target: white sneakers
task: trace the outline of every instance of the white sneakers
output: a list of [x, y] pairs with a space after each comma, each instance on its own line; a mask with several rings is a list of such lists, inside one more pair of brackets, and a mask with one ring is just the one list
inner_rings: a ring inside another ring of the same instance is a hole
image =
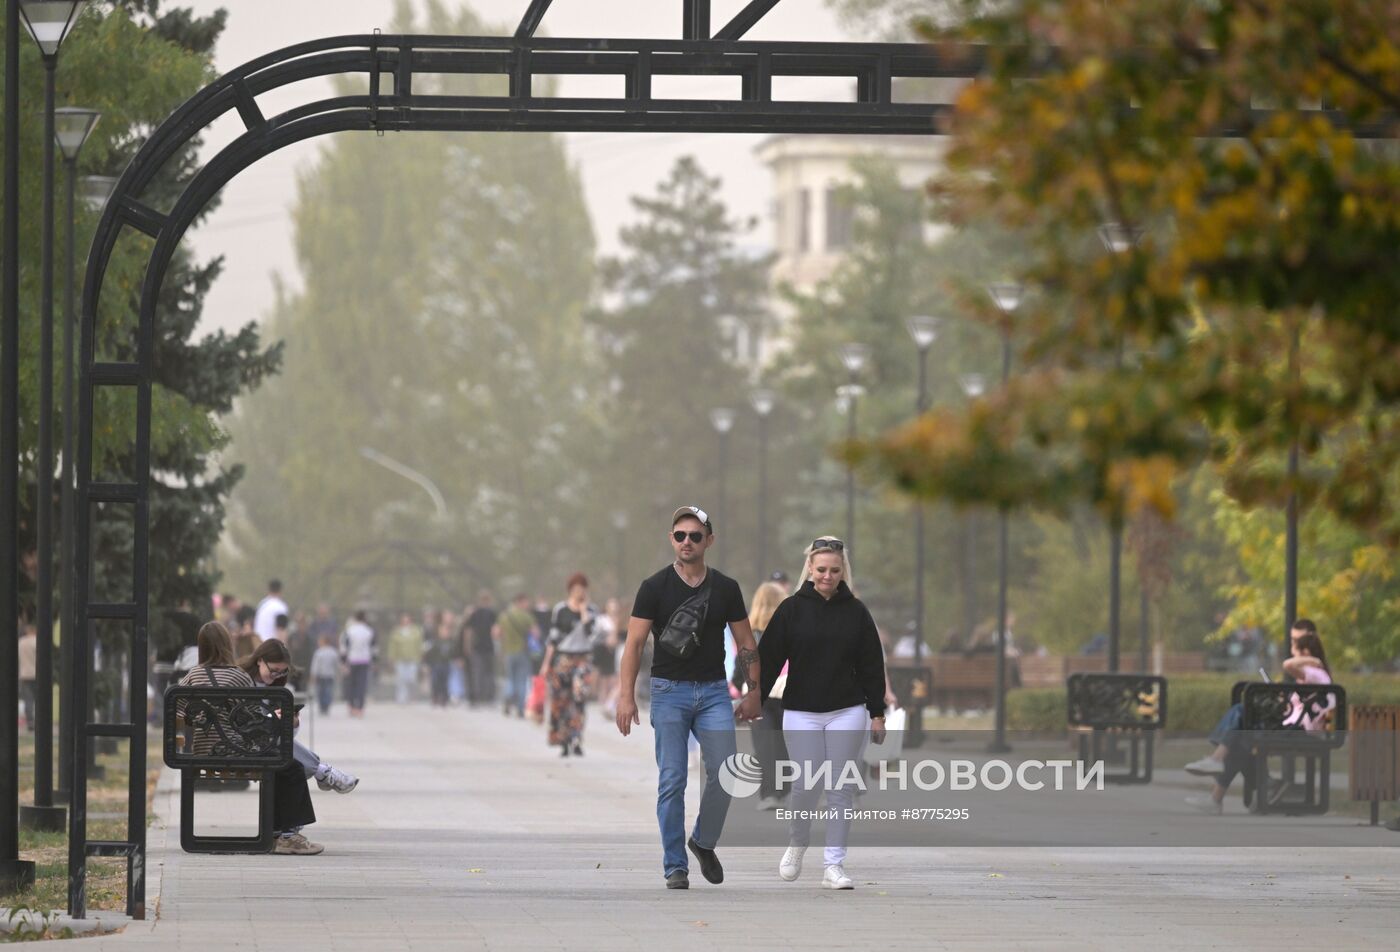
[[[779, 875], [785, 881], [792, 882], [800, 877], [803, 859], [807, 847], [789, 846], [784, 853], [779, 866]], [[840, 890], [850, 890], [854, 888], [854, 882], [846, 873], [841, 863], [825, 867], [822, 885], [825, 888]]]
[[1224, 762], [1208, 756], [1185, 765], [1184, 770], [1189, 774], [1200, 776], [1217, 776], [1224, 773]]
[[317, 779], [318, 786], [325, 791], [334, 791], [341, 794], [347, 794], [354, 790], [360, 779], [329, 765], [325, 765], [327, 769], [324, 777]]
[[822, 884], [824, 888], [840, 890], [850, 890], [854, 888], [854, 882], [845, 872], [841, 864], [836, 864], [826, 867]]
[[779, 868], [780, 877], [786, 881], [794, 881], [800, 876], [802, 863], [807, 847], [789, 846], [783, 855]]

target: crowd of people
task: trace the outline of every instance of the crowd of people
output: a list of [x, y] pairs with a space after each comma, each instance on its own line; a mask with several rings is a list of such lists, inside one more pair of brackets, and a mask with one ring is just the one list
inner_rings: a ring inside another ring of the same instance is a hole
[[[642, 581], [629, 607], [615, 597], [598, 606], [582, 571], [568, 577], [558, 602], [518, 593], [501, 609], [487, 590], [460, 613], [428, 609], [418, 618], [403, 612], [383, 639], [362, 609], [338, 626], [325, 604], [310, 618], [290, 612], [276, 580], [256, 608], [224, 595], [215, 621], [200, 630], [197, 665], [183, 683], [294, 684], [314, 691], [318, 710], [329, 714], [339, 684], [351, 717], [364, 717], [378, 671], [388, 675], [399, 705], [425, 697], [433, 706], [498, 704], [504, 717], [531, 717], [543, 726], [545, 742], [563, 757], [584, 756], [587, 703], [600, 704], [625, 738], [640, 721], [639, 702], [647, 702], [658, 770], [657, 809], [665, 883], [669, 889], [689, 889], [689, 851], [710, 883], [724, 881], [716, 851], [731, 799], [717, 781], [719, 767], [736, 753], [736, 724], [749, 724], [760, 771], [758, 810], [790, 807], [789, 844], [777, 862], [784, 881], [799, 879], [819, 797], [838, 819], [827, 822], [822, 886], [845, 891], [855, 884], [845, 869], [850, 811], [855, 791], [845, 764], [861, 764], [867, 743], [884, 741], [886, 711], [894, 705], [885, 656], [898, 654], [885, 644], [868, 608], [855, 594], [848, 551], [840, 538], [819, 535], [802, 552], [802, 572], [791, 590], [780, 573], [756, 587], [748, 607], [738, 582], [704, 563], [715, 536], [711, 516], [695, 506], [676, 509], [667, 537], [676, 558]], [[312, 777], [325, 789], [347, 792], [358, 782], [301, 745], [278, 801], [279, 851], [319, 852], [299, 831], [315, 819], [308, 791]], [[1241, 769], [1240, 710], [1235, 705], [1211, 737], [1216, 749], [1186, 770], [1214, 780], [1211, 795], [1192, 802], [1216, 814], [1232, 778]], [[1285, 674], [1306, 684], [1331, 681], [1317, 629], [1305, 619], [1298, 621]], [[687, 835], [684, 800], [690, 766], [698, 756], [706, 776], [695, 824]], [[802, 770], [784, 789], [776, 768], [784, 760], [833, 765], [834, 770]]]
[[[567, 578], [559, 601], [518, 593], [499, 609], [493, 593], [484, 589], [461, 613], [427, 608], [420, 616], [402, 612], [383, 636], [364, 610], [355, 610], [342, 626], [324, 603], [310, 615], [291, 610], [276, 579], [256, 606], [226, 594], [216, 599], [215, 616], [175, 667], [181, 683], [203, 685], [290, 685], [310, 692], [321, 715], [330, 714], [339, 689], [351, 718], [363, 718], [380, 681], [388, 678], [398, 705], [425, 699], [436, 707], [497, 705], [505, 717], [530, 717], [542, 725], [546, 743], [564, 757], [585, 756], [586, 705], [595, 701], [626, 735], [638, 720], [638, 701], [649, 704], [658, 768], [657, 814], [663, 842], [663, 870], [669, 889], [688, 886], [687, 848], [698, 858], [706, 878], [718, 883], [724, 877], [715, 851], [730, 799], [715, 780], [719, 765], [735, 751], [735, 721], [752, 723], [764, 779], [759, 809], [777, 809], [787, 796], [807, 806], [823, 791], [814, 788], [780, 789], [775, 763], [788, 755], [858, 757], [866, 731], [880, 738], [889, 695], [881, 642], [870, 614], [851, 591], [849, 562], [840, 539], [820, 538], [805, 551], [802, 577], [791, 593], [781, 572], [757, 587], [750, 612], [737, 582], [704, 564], [704, 552], [713, 543], [713, 523], [703, 509], [678, 509], [669, 536], [677, 560], [643, 581], [630, 605], [611, 597], [600, 608], [582, 571]], [[275, 780], [278, 852], [319, 853], [300, 832], [315, 819], [308, 782], [315, 778], [324, 789], [348, 792], [359, 782], [298, 743], [296, 762]], [[694, 831], [684, 836], [684, 795], [690, 763], [696, 754], [705, 767], [706, 787]], [[844, 871], [845, 829], [834, 823], [828, 830], [825, 884], [839, 890], [853, 887]], [[811, 823], [795, 822], [779, 874], [787, 881], [798, 877]], [[826, 790], [830, 806], [849, 802], [847, 791]]]

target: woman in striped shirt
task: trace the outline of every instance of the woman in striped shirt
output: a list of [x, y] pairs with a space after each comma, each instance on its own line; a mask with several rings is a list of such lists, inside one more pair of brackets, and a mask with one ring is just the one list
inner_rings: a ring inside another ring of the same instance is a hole
[[[279, 833], [273, 852], [300, 855], [313, 855], [321, 852], [323, 847], [306, 839], [300, 832], [303, 827], [316, 821], [308, 781], [302, 765], [293, 759], [286, 768], [274, 772], [269, 781], [273, 784], [273, 826]], [[181, 685], [214, 688], [250, 688], [259, 686], [244, 666], [240, 667], [234, 659], [231, 635], [219, 622], [208, 622], [198, 631], [199, 664], [180, 681]], [[192, 747], [196, 754], [211, 752], [217, 739], [212, 731], [196, 731]], [[281, 666], [284, 677], [290, 663], [288, 658]]]

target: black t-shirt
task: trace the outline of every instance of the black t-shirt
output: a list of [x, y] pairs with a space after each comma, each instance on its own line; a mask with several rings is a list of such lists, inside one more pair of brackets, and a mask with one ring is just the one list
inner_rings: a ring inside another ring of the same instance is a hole
[[483, 607], [477, 607], [467, 619], [465, 625], [471, 632], [471, 650], [477, 654], [487, 654], [494, 652], [494, 646], [491, 635], [492, 629], [496, 622], [498, 615], [494, 609]]
[[664, 629], [672, 614], [681, 604], [707, 586], [711, 587], [709, 606], [701, 629], [698, 649], [687, 659], [680, 658], [659, 644], [655, 646], [651, 676], [671, 680], [694, 681], [712, 681], [725, 679], [724, 658], [725, 654], [724, 631], [726, 624], [746, 620], [747, 612], [741, 590], [736, 581], [710, 567], [700, 587], [693, 588], [680, 577], [674, 566], [670, 565], [643, 581], [635, 598], [631, 616], [652, 621], [651, 632], [654, 639]]

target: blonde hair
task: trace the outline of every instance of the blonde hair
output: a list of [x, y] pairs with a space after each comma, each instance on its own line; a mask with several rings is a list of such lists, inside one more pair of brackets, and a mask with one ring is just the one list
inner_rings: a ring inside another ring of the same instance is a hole
[[749, 617], [750, 626], [755, 631], [762, 631], [767, 627], [774, 613], [779, 605], [786, 597], [786, 593], [783, 587], [774, 581], [766, 581], [757, 588], [751, 601], [751, 607]]
[[[843, 578], [848, 588], [854, 593], [855, 587], [849, 557], [849, 551], [842, 540], [833, 534], [817, 536], [817, 539], [829, 540], [843, 543], [841, 551], [837, 553], [825, 548], [816, 551], [838, 554], [842, 560]], [[810, 577], [810, 561], [813, 554], [813, 546], [809, 543], [803, 554], [803, 565], [799, 574], [796, 587], [800, 589]]]

